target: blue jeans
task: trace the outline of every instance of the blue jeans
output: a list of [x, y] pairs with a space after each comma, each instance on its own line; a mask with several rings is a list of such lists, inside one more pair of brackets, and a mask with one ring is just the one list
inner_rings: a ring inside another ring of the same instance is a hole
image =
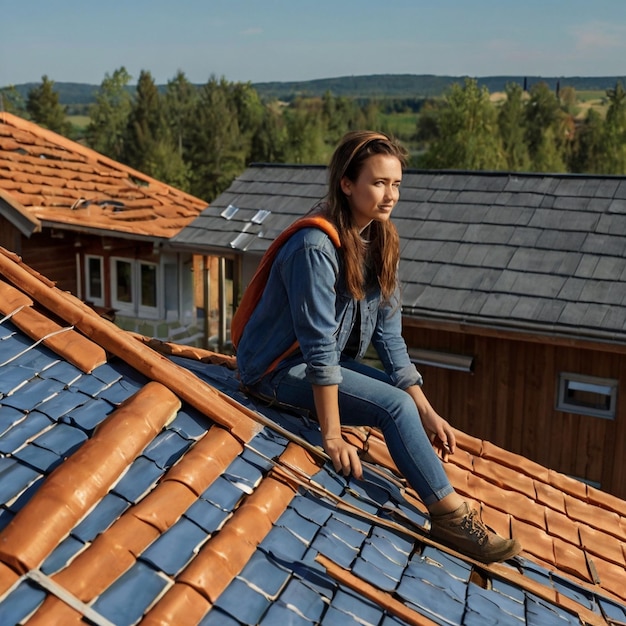
[[[339, 385], [339, 407], [342, 425], [375, 427], [381, 430], [392, 458], [402, 474], [417, 492], [424, 503], [429, 505], [452, 493], [453, 489], [424, 429], [415, 403], [408, 393], [392, 385], [387, 375], [382, 371], [353, 360], [342, 360], [341, 365], [342, 381]], [[265, 377], [250, 389], [254, 393], [281, 404], [315, 413], [314, 398], [311, 384], [305, 378], [305, 363], [297, 363]]]

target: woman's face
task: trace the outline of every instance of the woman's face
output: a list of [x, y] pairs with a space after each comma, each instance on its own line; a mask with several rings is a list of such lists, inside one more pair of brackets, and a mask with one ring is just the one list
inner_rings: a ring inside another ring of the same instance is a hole
[[364, 161], [360, 172], [356, 180], [352, 181], [345, 177], [341, 181], [341, 188], [346, 197], [356, 224], [362, 231], [372, 220], [385, 221], [390, 217], [391, 213], [399, 198], [399, 189], [402, 177], [402, 167], [398, 158], [394, 156], [385, 154], [376, 154]]

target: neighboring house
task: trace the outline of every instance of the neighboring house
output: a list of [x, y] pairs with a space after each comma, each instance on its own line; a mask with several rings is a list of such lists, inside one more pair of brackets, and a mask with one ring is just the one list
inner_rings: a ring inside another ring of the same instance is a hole
[[[401, 236], [401, 280], [403, 293], [404, 333], [413, 357], [425, 377], [427, 394], [436, 408], [462, 430], [621, 497], [626, 495], [626, 178], [604, 176], [422, 171], [408, 170], [403, 177], [400, 200], [393, 217]], [[251, 166], [193, 222], [174, 237], [172, 244], [184, 250], [207, 250], [235, 260], [234, 274], [245, 287], [265, 249], [281, 230], [316, 204], [326, 192], [326, 169], [322, 166]]]
[[72, 292], [122, 327], [164, 339], [175, 338], [179, 341], [192, 343], [202, 337], [202, 327], [198, 328], [193, 286], [192, 255], [168, 250], [168, 241], [208, 206], [206, 202], [166, 185], [83, 146], [13, 115], [2, 112], [0, 116], [0, 244], [20, 255], [29, 265], [55, 282], [62, 289]]
[[255, 403], [241, 393], [232, 357], [151, 339], [124, 331], [20, 261], [16, 255], [0, 249], [0, 624], [173, 625], [400, 625], [440, 626], [499, 624], [503, 626], [614, 625], [626, 623], [626, 502], [480, 439], [458, 432], [459, 449], [444, 466], [457, 490], [480, 507], [484, 521], [504, 535], [518, 537], [525, 551], [505, 564], [481, 565], [444, 548], [423, 532], [429, 524], [426, 509], [394, 467], [379, 432], [369, 429], [345, 429], [343, 434], [362, 449], [364, 479], [357, 482], [337, 474], [321, 450], [320, 430], [313, 421]]

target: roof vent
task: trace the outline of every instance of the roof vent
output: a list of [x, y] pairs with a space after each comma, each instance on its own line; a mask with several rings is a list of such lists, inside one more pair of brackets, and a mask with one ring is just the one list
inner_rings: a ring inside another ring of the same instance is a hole
[[232, 219], [239, 209], [235, 206], [231, 204], [229, 204], [222, 212], [220, 215], [224, 218], [228, 220]]

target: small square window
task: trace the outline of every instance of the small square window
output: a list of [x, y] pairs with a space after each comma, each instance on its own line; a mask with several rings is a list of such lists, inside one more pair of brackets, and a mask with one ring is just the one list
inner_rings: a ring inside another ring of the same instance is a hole
[[559, 378], [559, 383], [557, 405], [557, 410], [573, 413], [587, 415], [609, 419], [615, 419], [616, 411], [618, 380], [593, 377], [570, 373], [560, 373]]
[[85, 279], [86, 285], [86, 300], [96, 305], [104, 306], [103, 277], [103, 258], [98, 256], [85, 256], [86, 275]]

